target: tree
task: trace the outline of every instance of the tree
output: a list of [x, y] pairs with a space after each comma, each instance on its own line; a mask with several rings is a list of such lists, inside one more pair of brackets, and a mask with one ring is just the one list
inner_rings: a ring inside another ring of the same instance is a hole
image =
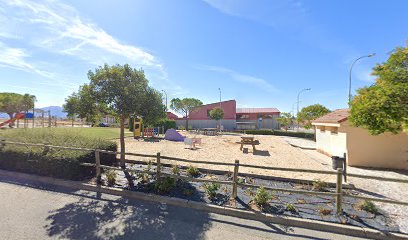
[[171, 103], [170, 107], [177, 112], [181, 113], [186, 119], [186, 130], [188, 130], [188, 118], [191, 112], [195, 111], [195, 110], [200, 106], [204, 104], [199, 100], [194, 98], [185, 98], [183, 99], [175, 98], [171, 100]]
[[79, 105], [80, 99], [78, 93], [73, 92], [67, 99], [66, 97], [65, 102], [66, 102], [63, 106], [63, 111], [67, 113], [67, 117], [72, 120], [72, 125], [73, 127], [75, 117], [78, 115], [79, 109]]
[[[8, 114], [10, 118], [10, 119], [14, 117], [14, 115], [21, 112], [30, 110], [30, 109], [34, 108], [34, 102], [36, 101], [36, 97], [34, 95], [26, 94], [22, 95], [22, 94], [3, 92], [5, 93], [0, 93], [0, 112], [3, 112]], [[12, 123], [10, 123], [10, 126], [12, 126]]]
[[217, 107], [213, 109], [209, 112], [209, 114], [211, 119], [218, 121], [224, 118], [224, 112], [222, 108], [218, 107]]
[[301, 123], [302, 123], [304, 128], [309, 129], [312, 127], [311, 122], [319, 117], [320, 117], [330, 112], [330, 110], [324, 106], [320, 104], [315, 104], [302, 108], [301, 110], [298, 114], [297, 117], [297, 121]]
[[293, 117], [290, 113], [286, 113], [284, 112], [282, 113], [281, 113], [279, 118], [277, 118], [277, 120], [280, 124], [285, 130], [286, 131], [289, 129], [287, 128], [293, 124]]
[[[121, 168], [125, 169], [125, 153], [124, 130], [125, 120], [132, 116], [139, 116], [151, 119], [159, 117], [163, 114], [165, 108], [161, 101], [162, 97], [160, 92], [155, 90], [148, 85], [148, 81], [145, 77], [143, 70], [139, 70], [132, 68], [127, 64], [123, 65], [114, 65], [110, 66], [106, 64], [104, 66], [88, 72], [90, 96], [95, 100], [96, 106], [101, 111], [107, 111], [116, 116], [120, 122], [120, 164]], [[133, 185], [133, 181], [127, 171], [124, 172], [131, 186]]]
[[360, 88], [351, 103], [350, 115], [349, 119], [352, 125], [365, 128], [373, 135], [377, 135], [382, 133], [389, 132], [396, 134], [404, 131], [408, 133], [408, 45], [405, 47], [397, 47], [390, 55], [387, 61], [381, 64], [377, 64], [373, 69], [372, 75], [377, 77], [375, 83], [368, 87]]

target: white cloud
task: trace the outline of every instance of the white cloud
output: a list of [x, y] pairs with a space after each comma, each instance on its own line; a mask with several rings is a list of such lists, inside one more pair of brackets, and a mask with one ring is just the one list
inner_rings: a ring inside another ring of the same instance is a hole
[[36, 73], [42, 76], [47, 77], [52, 77], [52, 73], [38, 69], [33, 65], [29, 63], [27, 59], [29, 55], [24, 49], [18, 48], [13, 48], [8, 46], [2, 42], [0, 40], [0, 66], [4, 67], [8, 67], [11, 68], [28, 72]]
[[239, 73], [233, 70], [227, 68], [215, 66], [201, 65], [195, 67], [198, 69], [220, 73], [227, 75], [231, 79], [238, 82], [244, 83], [255, 86], [269, 92], [276, 92], [277, 90], [276, 88], [265, 80], [261, 78]]
[[289, 26], [295, 27], [296, 26], [301, 25], [304, 20], [307, 10], [300, 1], [294, 0], [283, 1], [271, 0], [202, 0], [211, 6], [224, 13], [233, 16], [239, 17], [271, 26], [277, 28], [281, 28]]
[[[140, 47], [124, 43], [109, 34], [90, 20], [82, 18], [77, 10], [72, 7], [57, 0], [41, 0], [37, 1], [25, 0], [0, 0], [0, 38], [10, 39], [16, 36], [20, 39], [19, 43], [24, 47], [14, 49], [9, 47], [7, 54], [13, 57], [13, 64], [7, 64], [3, 63], [3, 67], [11, 67], [23, 70], [28, 70], [42, 75], [46, 71], [35, 68], [35, 59], [43, 57], [39, 54], [50, 54], [59, 59], [63, 56], [72, 57], [83, 60], [87, 67], [90, 64], [96, 66], [106, 63], [111, 64], [121, 64], [128, 63], [134, 67], [144, 69], [146, 74], [153, 84], [165, 84], [170, 85], [167, 73], [164, 66], [157, 57]], [[28, 55], [26, 49], [35, 50], [28, 63], [27, 59]]]

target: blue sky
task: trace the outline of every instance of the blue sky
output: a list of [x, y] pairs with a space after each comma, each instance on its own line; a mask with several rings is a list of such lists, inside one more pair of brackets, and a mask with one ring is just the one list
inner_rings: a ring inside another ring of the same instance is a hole
[[219, 100], [218, 88], [222, 89], [222, 100], [236, 99], [238, 107], [276, 107], [282, 111], [291, 111], [295, 105], [297, 93], [305, 87], [313, 90], [301, 94], [301, 106], [320, 103], [332, 109], [346, 107], [348, 90], [348, 70], [353, 59], [374, 52], [378, 54], [373, 58], [362, 59], [355, 67], [353, 74], [353, 90], [373, 83], [374, 79], [369, 73], [374, 65], [386, 60], [389, 52], [397, 46], [405, 45], [408, 38], [407, 17], [408, 1], [374, 1], [368, 0], [310, 1], [292, 0], [284, 1], [262, 0], [144, 0], [124, 0], [120, 1], [106, 0], [73, 0], [69, 1], [47, 0], [0, 0], [0, 92], [6, 91], [35, 94], [38, 99], [37, 106], [62, 105], [65, 98], [82, 84], [87, 82], [87, 71], [103, 64], [129, 63], [136, 68], [143, 68], [151, 84], [159, 90], [165, 89], [170, 99], [174, 97], [197, 97], [207, 104]]

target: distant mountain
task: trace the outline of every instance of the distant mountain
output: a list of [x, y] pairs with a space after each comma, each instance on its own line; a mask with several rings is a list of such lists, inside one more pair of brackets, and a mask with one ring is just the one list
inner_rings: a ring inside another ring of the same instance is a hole
[[[47, 106], [49, 107], [38, 108], [45, 111], [51, 110], [50, 111], [50, 112], [52, 116], [56, 116], [58, 118], [66, 118], [67, 115], [64, 111], [63, 113], [63, 108], [59, 106]], [[8, 119], [9, 117], [8, 115], [4, 113], [0, 113], [0, 118], [3, 118]], [[38, 112], [36, 115], [36, 117], [38, 113], [39, 114]]]
[[42, 110], [46, 111], [50, 110], [51, 115], [54, 116], [58, 117], [59, 118], [66, 118], [67, 115], [64, 111], [63, 113], [63, 108], [60, 106], [47, 106], [49, 107], [39, 108]]

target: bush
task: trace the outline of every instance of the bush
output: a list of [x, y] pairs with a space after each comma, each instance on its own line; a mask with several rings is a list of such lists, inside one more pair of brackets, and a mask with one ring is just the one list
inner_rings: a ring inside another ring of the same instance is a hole
[[155, 185], [155, 189], [158, 193], [162, 194], [169, 193], [175, 186], [176, 188], [176, 180], [173, 178], [168, 177], [161, 179], [156, 182]]
[[319, 179], [315, 180], [314, 180], [312, 184], [313, 188], [312, 186], [312, 190], [317, 191], [325, 191], [326, 186], [327, 188], [327, 183], [323, 181], [322, 181]]
[[164, 127], [164, 132], [171, 128], [176, 129], [176, 122], [174, 120], [166, 119], [162, 119], [158, 121], [155, 125], [155, 126], [160, 127]]
[[199, 176], [200, 173], [198, 169], [192, 166], [189, 166], [187, 170], [188, 175], [193, 176], [191, 177], [195, 177]]
[[261, 207], [263, 207], [267, 205], [268, 203], [272, 198], [272, 196], [266, 191], [264, 187], [260, 187], [257, 192], [253, 198], [254, 203], [258, 206]]
[[180, 169], [177, 165], [173, 165], [172, 168], [172, 173], [176, 175], [179, 175], [180, 173]]
[[296, 137], [301, 138], [314, 139], [314, 133], [296, 132], [287, 131], [273, 130], [246, 130], [245, 132], [246, 134], [259, 135], [268, 135], [285, 136]]
[[295, 213], [297, 211], [294, 205], [289, 203], [286, 205], [286, 210], [291, 211], [289, 212]]
[[[95, 176], [94, 167], [88, 167], [80, 166], [80, 163], [95, 163], [95, 153], [92, 151], [80, 151], [51, 148], [47, 151], [43, 146], [38, 147], [11, 145], [6, 145], [0, 152], [0, 169], [30, 173], [47, 176], [66, 179], [77, 180]], [[2, 132], [2, 137], [9, 141], [29, 143], [36, 143], [60, 146], [107, 150], [116, 151], [117, 147], [116, 143], [106, 140], [84, 136], [77, 131], [69, 131], [72, 129], [13, 129]], [[116, 156], [111, 154], [101, 153], [101, 163], [104, 165], [113, 165], [116, 161]]]
[[205, 191], [207, 194], [209, 199], [211, 200], [215, 199], [215, 198], [217, 194], [217, 192], [220, 188], [220, 184], [216, 183], [205, 183], [204, 186]]
[[116, 173], [114, 170], [107, 170], [105, 174], [106, 174], [106, 175], [108, 186], [111, 186], [115, 185], [116, 181], [117, 174]]
[[245, 130], [246, 135], [247, 134], [258, 135], [274, 135], [274, 132], [271, 130]]
[[368, 200], [364, 200], [359, 206], [359, 209], [369, 212], [373, 214], [377, 214], [378, 213], [378, 209], [374, 203]]

